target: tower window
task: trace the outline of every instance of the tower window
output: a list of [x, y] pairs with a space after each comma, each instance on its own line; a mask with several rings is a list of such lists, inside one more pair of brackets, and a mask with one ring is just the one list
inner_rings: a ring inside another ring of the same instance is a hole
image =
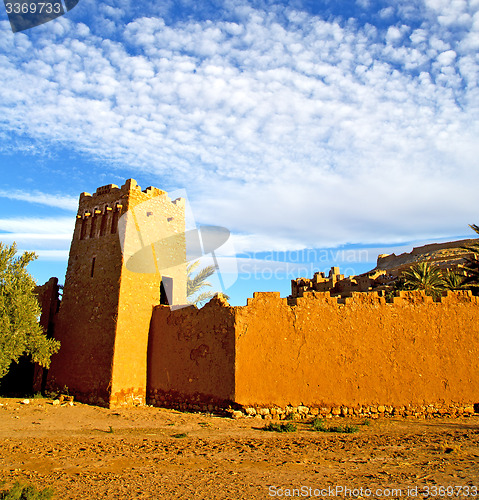
[[81, 222], [81, 226], [80, 237], [81, 240], [85, 239], [86, 235], [87, 225], [87, 219], [85, 218], [83, 218]]
[[96, 257], [94, 257], [92, 258], [91, 271], [91, 276], [93, 279], [95, 266]]
[[96, 235], [97, 217], [98, 216], [92, 216], [91, 224], [90, 237], [90, 238], [94, 238]]
[[105, 211], [101, 216], [100, 235], [100, 236], [104, 236], [106, 234], [106, 230], [108, 213]]
[[113, 214], [112, 219], [111, 230], [111, 234], [115, 234], [117, 231], [119, 215], [119, 212], [117, 211], [116, 210]]

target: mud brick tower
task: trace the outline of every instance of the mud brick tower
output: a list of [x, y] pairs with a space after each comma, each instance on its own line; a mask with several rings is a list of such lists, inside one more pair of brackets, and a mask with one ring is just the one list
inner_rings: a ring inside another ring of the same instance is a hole
[[122, 404], [144, 404], [146, 389], [148, 337], [152, 310], [155, 305], [168, 302], [172, 305], [186, 303], [186, 267], [184, 199], [170, 200], [164, 191], [150, 187], [143, 191], [132, 178], [120, 188], [112, 184], [98, 188], [94, 194], [81, 193], [62, 299], [55, 330], [55, 337], [61, 341], [61, 349], [52, 359], [47, 381], [47, 389], [61, 389], [65, 387], [80, 401], [106, 406]]

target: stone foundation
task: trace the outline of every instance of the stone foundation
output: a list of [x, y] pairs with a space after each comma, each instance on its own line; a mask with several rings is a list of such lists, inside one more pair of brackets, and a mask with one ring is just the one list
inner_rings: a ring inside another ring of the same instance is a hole
[[479, 404], [472, 404], [468, 405], [451, 403], [449, 404], [411, 405], [403, 406], [370, 405], [353, 407], [341, 406], [326, 407], [288, 406], [283, 408], [277, 407], [260, 407], [230, 408], [225, 411], [233, 418], [254, 418], [284, 420], [302, 420], [316, 418], [358, 417], [375, 419], [381, 417], [402, 417], [429, 418], [434, 417], [438, 418], [479, 416]]
[[180, 394], [174, 391], [166, 392], [158, 390], [152, 390], [148, 392], [147, 403], [152, 406], [175, 409], [183, 411], [210, 413], [227, 416], [235, 419], [242, 418], [247, 418], [283, 420], [305, 420], [315, 418], [324, 418], [355, 417], [375, 419], [382, 417], [449, 418], [479, 416], [479, 403], [469, 404], [458, 403], [398, 406], [384, 405], [359, 405], [354, 407], [342, 406], [318, 406], [310, 407], [301, 405], [281, 407], [244, 407], [230, 401], [219, 400], [213, 397], [206, 397], [200, 394], [190, 395]]

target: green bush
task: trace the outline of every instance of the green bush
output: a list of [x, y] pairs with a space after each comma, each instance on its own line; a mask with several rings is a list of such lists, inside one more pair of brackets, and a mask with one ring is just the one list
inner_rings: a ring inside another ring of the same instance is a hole
[[297, 430], [295, 426], [290, 422], [286, 422], [288, 423], [271, 423], [264, 427], [263, 430], [267, 431], [280, 432], [294, 432]]
[[326, 426], [324, 420], [317, 418], [312, 421], [312, 426], [315, 431], [322, 432], [346, 433], [353, 433], [359, 430], [357, 426], [349, 425], [345, 425], [344, 427], [340, 425], [336, 426]]
[[50, 488], [46, 488], [42, 490], [38, 490], [32, 485], [25, 485], [18, 482], [15, 482], [11, 488], [4, 490], [0, 492], [0, 500], [50, 500], [53, 496], [54, 491]]
[[315, 418], [312, 422], [312, 426], [315, 431], [325, 432], [328, 430], [325, 428], [325, 424], [323, 420], [318, 418]]

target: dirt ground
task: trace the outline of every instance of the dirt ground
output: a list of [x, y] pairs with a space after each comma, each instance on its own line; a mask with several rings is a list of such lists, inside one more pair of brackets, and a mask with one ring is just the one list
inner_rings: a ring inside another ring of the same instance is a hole
[[298, 431], [291, 433], [267, 432], [261, 429], [268, 421], [257, 419], [234, 420], [210, 415], [186, 413], [149, 407], [111, 410], [76, 403], [72, 406], [53, 405], [49, 399], [31, 399], [27, 405], [20, 399], [0, 399], [0, 478], [10, 484], [16, 480], [55, 488], [55, 499], [219, 499], [318, 498], [479, 498], [479, 415], [457, 419], [377, 419], [365, 425], [363, 420], [341, 418], [329, 420], [328, 424], [356, 424], [360, 430], [352, 434], [312, 431], [310, 425], [295, 422]]

